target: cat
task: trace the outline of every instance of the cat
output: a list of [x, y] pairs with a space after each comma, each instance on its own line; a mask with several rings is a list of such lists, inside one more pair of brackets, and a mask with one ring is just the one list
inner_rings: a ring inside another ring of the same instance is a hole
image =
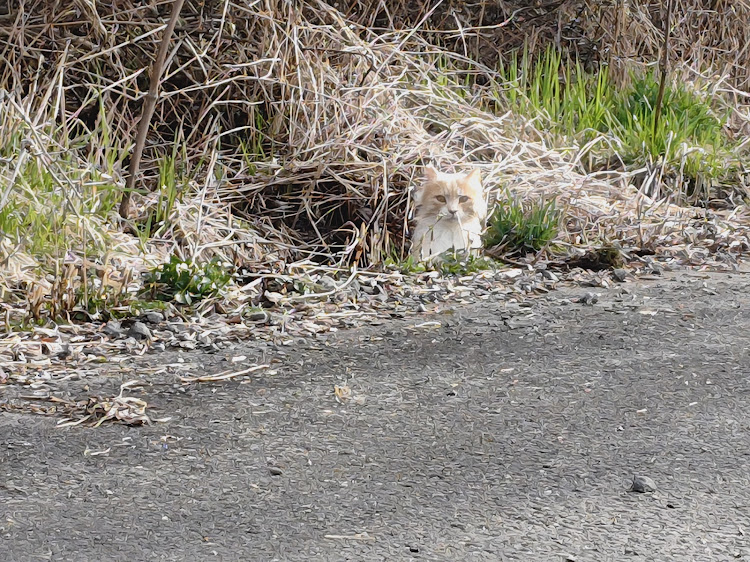
[[416, 261], [429, 261], [449, 249], [471, 251], [482, 246], [481, 237], [487, 214], [487, 205], [481, 180], [480, 170], [476, 169], [469, 174], [446, 174], [429, 165], [425, 171], [425, 181], [415, 192], [414, 198], [416, 206], [415, 219], [415, 227], [412, 239], [411, 254]]

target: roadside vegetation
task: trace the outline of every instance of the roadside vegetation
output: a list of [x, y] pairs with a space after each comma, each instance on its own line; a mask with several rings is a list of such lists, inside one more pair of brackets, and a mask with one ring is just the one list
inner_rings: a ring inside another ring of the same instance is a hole
[[[157, 12], [138, 3], [99, 1], [86, 13], [61, 12], [49, 2], [35, 0], [0, 10], [0, 34], [7, 44], [0, 56], [0, 296], [8, 329], [56, 320], [103, 320], [132, 313], [132, 303], [164, 301], [200, 312], [266, 307], [267, 279], [279, 276], [286, 280], [323, 268], [346, 279], [354, 269], [418, 275], [432, 268], [442, 275], [470, 275], [511, 262], [561, 261], [614, 245], [632, 252], [670, 253], [698, 246], [738, 254], [746, 250], [748, 170], [750, 7], [707, 16], [696, 0], [676, 0], [666, 69], [658, 58], [664, 43], [662, 2], [638, 0], [627, 14], [616, 7], [574, 2], [557, 11], [542, 6], [489, 14], [464, 7], [462, 31], [448, 22], [446, 7], [383, 2], [310, 2], [298, 13], [281, 0], [225, 12], [214, 2], [186, 2], [172, 44], [128, 214], [118, 214], [142, 103], [169, 3]], [[448, 256], [433, 268], [408, 258], [411, 190], [427, 163], [450, 171], [479, 166], [492, 203], [483, 257]], [[568, 26], [565, 41], [554, 37], [561, 21]], [[595, 30], [605, 25], [617, 32], [603, 37]], [[503, 51], [489, 49], [502, 36]], [[667, 79], [660, 97], [662, 72]]]
[[[579, 160], [585, 171], [621, 170], [634, 173], [634, 181], [641, 185], [648, 181], [647, 189], [651, 195], [670, 195], [682, 203], [708, 205], [712, 199], [720, 197], [741, 181], [742, 159], [746, 154], [741, 144], [733, 140], [731, 129], [727, 126], [732, 110], [727, 101], [710, 90], [710, 84], [698, 79], [685, 83], [676, 75], [666, 84], [661, 105], [656, 119], [660, 79], [657, 69], [632, 70], [622, 85], [610, 79], [608, 66], [602, 66], [595, 72], [586, 72], [580, 62], [564, 62], [561, 53], [549, 47], [534, 59], [526, 50], [519, 58], [517, 50], [500, 69], [504, 89], [498, 101], [499, 106], [505, 100], [544, 133], [544, 140], [561, 150], [574, 146]], [[657, 170], [659, 178], [652, 177]]]

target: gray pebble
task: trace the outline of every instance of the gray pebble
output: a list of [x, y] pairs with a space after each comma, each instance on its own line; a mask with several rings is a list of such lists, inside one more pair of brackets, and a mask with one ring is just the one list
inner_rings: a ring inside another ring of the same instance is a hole
[[180, 334], [185, 332], [189, 329], [182, 323], [171, 323], [166, 326], [166, 329], [175, 334]]
[[612, 271], [612, 275], [613, 277], [616, 281], [621, 283], [626, 281], [627, 274], [627, 270], [621, 268], [617, 268]]
[[598, 296], [594, 293], [589, 292], [578, 300], [579, 303], [585, 305], [592, 305], [598, 302]]
[[651, 478], [643, 476], [633, 476], [633, 482], [630, 489], [628, 491], [640, 493], [652, 492], [656, 491], [656, 486], [654, 482]]
[[270, 314], [263, 310], [258, 310], [252, 312], [247, 315], [247, 319], [251, 322], [256, 323], [266, 323], [270, 322]]
[[161, 313], [154, 311], [150, 311], [143, 314], [143, 319], [147, 322], [157, 324], [164, 321], [164, 317]]
[[120, 322], [115, 320], [111, 320], [106, 323], [103, 329], [104, 333], [110, 336], [117, 337], [123, 334], [123, 330]]
[[56, 354], [58, 358], [64, 359], [69, 358], [72, 354], [72, 349], [71, 349], [69, 344], [67, 343], [63, 343], [60, 350]]
[[148, 340], [152, 339], [152, 335], [149, 329], [143, 322], [137, 321], [131, 326], [129, 330], [128, 335], [136, 339], [141, 340]]

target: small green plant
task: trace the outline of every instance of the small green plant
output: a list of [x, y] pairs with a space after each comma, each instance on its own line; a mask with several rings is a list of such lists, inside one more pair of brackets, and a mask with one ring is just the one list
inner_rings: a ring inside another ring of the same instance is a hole
[[488, 225], [484, 238], [484, 244], [491, 254], [515, 254], [540, 250], [548, 245], [557, 235], [559, 227], [561, 214], [557, 208], [555, 199], [524, 204], [519, 197], [507, 193], [507, 197], [499, 199], [488, 220]]
[[451, 275], [461, 276], [468, 275], [495, 268], [497, 265], [495, 261], [485, 256], [479, 256], [462, 251], [450, 251], [442, 253], [434, 263], [435, 268], [444, 276]]
[[268, 112], [262, 106], [252, 105], [250, 111], [252, 125], [248, 126], [244, 131], [245, 136], [239, 139], [238, 144], [239, 151], [250, 175], [255, 175], [257, 172], [257, 163], [269, 161], [274, 156], [274, 149], [272, 139], [268, 136], [268, 132], [271, 128], [271, 124], [267, 118]]
[[468, 275], [493, 268], [497, 265], [495, 261], [485, 256], [479, 256], [462, 251], [449, 250], [427, 262], [420, 262], [409, 256], [402, 260], [392, 257], [387, 258], [384, 263], [385, 269], [395, 269], [406, 275], [423, 273], [427, 271], [436, 271], [443, 275]]
[[161, 312], [165, 312], [170, 310], [170, 304], [163, 300], [146, 300], [136, 299], [131, 301], [124, 316], [129, 317], [139, 316], [146, 312], [152, 311]]
[[195, 302], [217, 295], [226, 287], [233, 277], [226, 264], [222, 263], [217, 259], [201, 264], [172, 255], [169, 261], [159, 266], [146, 275], [146, 286], [150, 288], [153, 298], [164, 300], [173, 300], [178, 303], [190, 305]]
[[163, 158], [159, 163], [159, 183], [156, 204], [149, 208], [145, 221], [139, 229], [139, 236], [144, 246], [149, 238], [162, 236], [173, 227], [173, 213], [176, 203], [181, 201], [187, 185], [187, 179], [179, 175], [177, 168], [177, 154], [176, 146], [173, 153]]
[[396, 255], [386, 258], [383, 265], [387, 269], [392, 270], [396, 270], [403, 274], [413, 274], [422, 273], [427, 270], [424, 263], [417, 261], [410, 255], [401, 261]]

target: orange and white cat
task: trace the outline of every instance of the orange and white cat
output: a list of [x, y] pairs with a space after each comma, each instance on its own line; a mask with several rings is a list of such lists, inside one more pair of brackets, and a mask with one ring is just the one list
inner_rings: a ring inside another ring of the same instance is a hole
[[470, 250], [482, 247], [481, 236], [487, 214], [487, 205], [481, 180], [480, 171], [477, 169], [468, 174], [449, 174], [440, 172], [428, 165], [425, 172], [425, 181], [415, 192], [415, 228], [413, 233], [411, 254], [418, 261], [429, 260], [450, 249], [461, 250]]

